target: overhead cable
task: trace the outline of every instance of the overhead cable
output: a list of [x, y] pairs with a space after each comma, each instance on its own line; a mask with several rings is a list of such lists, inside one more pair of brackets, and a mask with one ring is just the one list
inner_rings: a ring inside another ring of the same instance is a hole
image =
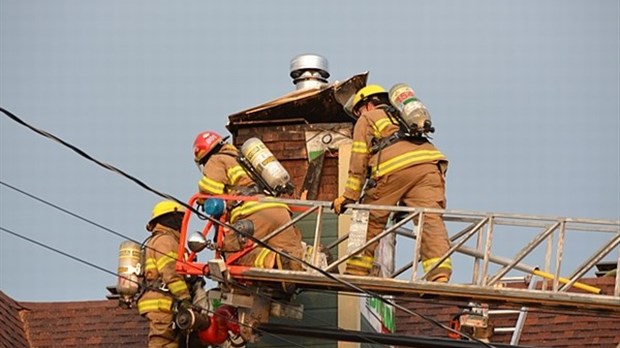
[[[55, 248], [13, 231], [0, 226], [0, 230], [11, 235], [62, 255], [76, 261], [104, 272], [115, 276], [122, 277], [127, 280], [142, 286], [140, 282], [127, 278], [122, 275], [116, 273], [105, 268]], [[234, 320], [235, 323], [255, 330], [261, 333], [265, 333], [298, 347], [303, 347], [303, 346], [289, 340], [276, 333], [270, 333], [259, 328], [252, 327], [237, 320]], [[214, 315], [220, 316], [220, 317], [230, 321], [230, 318], [223, 316], [216, 312], [206, 308], [192, 304], [191, 306], [196, 309], [206, 311]], [[159, 288], [145, 285], [145, 289], [160, 292], [164, 291]], [[174, 301], [180, 301], [180, 298], [169, 292], [165, 292], [165, 294], [172, 297]]]
[[[1, 180], [0, 179], [0, 184], [28, 197], [53, 208], [92, 225], [116, 236], [130, 240], [140, 245], [141, 243], [129, 237], [100, 224], [86, 218], [48, 201], [35, 195], [13, 186]], [[144, 247], [152, 250], [160, 254], [164, 257], [173, 258], [167, 254], [146, 245]], [[270, 299], [275, 302], [279, 302], [272, 299], [267, 295], [259, 292], [253, 294], [266, 299]], [[312, 318], [325, 324], [331, 324], [318, 317], [310, 316]], [[239, 283], [235, 285], [245, 289], [250, 289], [246, 285]], [[368, 343], [379, 343], [372, 341], [368, 336]], [[131, 282], [138, 283], [133, 280], [125, 277], [124, 278]], [[294, 308], [294, 311], [301, 312], [302, 310]], [[183, 264], [187, 264], [187, 262], [182, 260]], [[340, 329], [342, 328], [338, 327], [336, 328]], [[176, 258], [174, 258], [175, 262]]]
[[16, 115], [5, 109], [0, 106], [0, 111], [12, 120], [21, 125], [45, 137], [53, 140], [69, 148], [81, 156], [97, 164], [102, 167], [120, 175], [130, 180], [146, 190], [164, 198], [175, 201], [190, 210], [203, 219], [208, 220], [219, 226], [223, 226], [251, 240], [259, 245], [293, 261], [301, 263], [318, 272], [324, 276], [358, 292], [364, 293], [376, 298], [385, 303], [400, 309], [409, 314], [423, 319], [450, 332], [458, 334], [477, 342], [487, 347], [493, 347], [493, 346], [474, 337], [466, 335], [434, 319], [417, 312], [411, 310], [383, 297], [375, 292], [363, 289], [343, 279], [339, 279], [333, 275], [301, 259], [284, 252], [276, 249], [252, 235], [236, 228], [229, 224], [220, 221], [208, 215], [204, 214], [173, 196], [153, 189], [142, 181], [111, 165], [96, 159], [77, 147], [46, 131], [37, 128], [29, 124], [21, 119]]

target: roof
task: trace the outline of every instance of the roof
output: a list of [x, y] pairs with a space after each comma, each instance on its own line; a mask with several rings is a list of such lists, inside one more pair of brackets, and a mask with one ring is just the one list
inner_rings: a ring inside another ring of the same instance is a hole
[[[616, 348], [620, 342], [620, 317], [609, 316], [587, 313], [578, 313], [545, 309], [530, 308], [526, 318], [519, 345], [543, 347], [605, 347]], [[397, 303], [417, 312], [447, 325], [450, 321], [461, 310], [455, 302], [443, 302], [439, 299], [435, 301], [402, 297], [397, 299]], [[396, 314], [396, 334], [442, 337], [448, 336], [446, 331], [421, 319], [397, 309]], [[613, 293], [615, 282], [615, 277], [594, 278], [580, 279], [581, 282], [601, 288], [604, 293]], [[505, 327], [514, 327], [518, 314], [510, 315], [489, 315], [496, 328]], [[496, 333], [491, 339], [491, 343], [510, 343], [512, 333]], [[507, 309], [505, 306], [496, 309]]]
[[0, 347], [13, 347], [17, 348], [26, 347], [30, 347], [27, 340], [24, 328], [24, 325], [20, 316], [20, 312], [24, 309], [24, 307], [0, 291], [0, 319], [3, 324], [0, 327]]
[[[305, 123], [330, 123], [347, 122], [351, 124], [352, 120], [344, 111], [342, 105], [357, 91], [366, 85], [368, 71], [354, 76], [342, 82], [336, 82], [319, 89], [306, 89], [296, 90], [281, 97], [255, 107], [230, 115], [226, 128], [235, 136], [238, 128], [243, 128], [270, 125]], [[298, 110], [304, 110], [301, 115]]]
[[[145, 347], [147, 343], [148, 327], [147, 321], [136, 313], [135, 309], [121, 309], [115, 300], [37, 303], [33, 302], [17, 302], [0, 291], [0, 339], [0, 348], [36, 348], [56, 346], [69, 347]], [[620, 342], [620, 317], [565, 312], [531, 308], [528, 313], [519, 345], [543, 347], [606, 347], [615, 348]], [[410, 309], [447, 325], [454, 315], [460, 312], [459, 304], [408, 297], [399, 297], [397, 302]], [[403, 335], [433, 337], [446, 337], [447, 333], [438, 327], [402, 311], [396, 310], [396, 334]], [[586, 278], [579, 281], [601, 288], [606, 293], [612, 293], [615, 283], [613, 277]], [[517, 314], [510, 316], [492, 316], [495, 327], [514, 327]], [[492, 343], [509, 343], [511, 333], [496, 333], [491, 340]]]
[[0, 291], [0, 320], [8, 325], [0, 325], [0, 347], [24, 347], [33, 348], [57, 346], [69, 347], [143, 347], [147, 345], [148, 325], [147, 320], [137, 314], [136, 309], [124, 309], [119, 307], [117, 301], [111, 300], [71, 302], [49, 302], [45, 303], [25, 302], [17, 302]]

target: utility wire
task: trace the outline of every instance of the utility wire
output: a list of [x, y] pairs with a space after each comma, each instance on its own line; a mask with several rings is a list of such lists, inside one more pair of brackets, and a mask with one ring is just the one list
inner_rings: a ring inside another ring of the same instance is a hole
[[[130, 240], [138, 244], [142, 244], [140, 242], [86, 218], [41, 198], [15, 187], [0, 180], [0, 184], [17, 192], [56, 209], [99, 228], [117, 236], [123, 238]], [[129, 281], [141, 285], [141, 284], [133, 280], [94, 264], [66, 253], [54, 248], [24, 236], [0, 227], [4, 231], [15, 236], [40, 246], [58, 253], [92, 267], [112, 275], [122, 277]], [[143, 246], [160, 254], [165, 257], [172, 257], [147, 245]], [[293, 343], [275, 334], [267, 333], [279, 339], [291, 343]], [[146, 287], [150, 290], [158, 291], [159, 289], [151, 287]], [[236, 321], [239, 324], [245, 326], [249, 326], [240, 322]], [[199, 309], [209, 311], [208, 309], [204, 308]], [[210, 311], [212, 314], [217, 314], [211, 311]], [[173, 259], [177, 262], [177, 258]]]
[[[136, 281], [125, 277], [119, 274], [80, 258], [67, 253], [43, 243], [42, 243], [18, 233], [0, 226], [0, 230], [4, 232], [26, 241], [44, 248], [57, 253], [81, 263], [99, 270], [106, 273], [123, 278], [138, 285], [142, 286], [142, 283]], [[303, 348], [303, 346], [293, 342], [279, 335], [269, 333], [240, 322], [237, 319], [232, 322], [234, 322], [240, 325], [248, 327], [259, 332], [268, 334], [292, 345]], [[232, 321], [228, 318], [223, 316], [216, 312], [206, 308], [192, 304], [195, 309], [203, 310], [215, 315], [219, 316], [227, 320]], [[158, 292], [162, 292], [162, 290], [158, 288], [145, 285], [146, 289]], [[180, 301], [180, 299], [171, 293], [165, 292], [165, 294], [172, 297], [176, 301]]]
[[86, 218], [70, 211], [46, 200], [25, 191], [9, 184], [5, 182], [0, 179], [0, 184], [17, 192], [28, 197], [46, 205], [56, 209], [77, 219], [81, 220], [101, 229], [118, 237], [124, 238], [139, 244], [143, 243], [130, 237], [115, 231], [100, 224]]
[[[28, 197], [62, 212], [94, 226], [121, 238], [125, 238], [139, 244], [139, 242], [134, 240], [129, 237], [100, 224], [86, 218], [48, 201], [35, 195], [13, 186], [0, 180], [0, 184]], [[254, 292], [254, 295], [271, 300], [278, 303], [287, 304], [283, 302], [274, 300], [267, 295], [259, 292]], [[165, 257], [172, 258], [172, 257], [145, 244], [144, 247], [155, 251]], [[323, 323], [329, 325], [332, 324], [318, 317], [306, 314], [307, 316]], [[236, 286], [247, 290], [251, 289], [247, 286], [240, 283], [236, 283]], [[380, 344], [378, 342], [374, 341], [370, 338], [358, 337], [365, 339], [370, 343]], [[303, 313], [303, 310], [297, 309], [295, 307], [294, 311]], [[124, 277], [126, 279], [131, 282], [136, 282], [128, 278]], [[185, 261], [183, 261], [184, 264], [189, 264]], [[175, 257], [174, 261], [178, 261]], [[337, 327], [339, 329], [343, 328]]]
[[[135, 243], [141, 245], [142, 248], [149, 249], [162, 256], [173, 260], [178, 261], [177, 259], [167, 254], [148, 245], [148, 237], [145, 241], [141, 242], [121, 233], [115, 231], [98, 223], [81, 216], [55, 204], [48, 201], [9, 184], [5, 182], [0, 179], [0, 184], [17, 192], [28, 197], [62, 212], [80, 220], [88, 223], [109, 233], [122, 238], [126, 239]], [[186, 265], [191, 265], [183, 259], [182, 263]]]
[[[18, 188], [0, 180], [0, 184], [28, 197], [62, 212], [101, 229], [116, 236], [130, 240], [138, 244], [142, 244], [140, 242], [100, 224], [86, 218], [48, 201], [35, 195]], [[253, 294], [266, 299], [270, 299], [274, 302], [285, 304], [284, 302], [274, 300], [266, 294], [255, 292]], [[332, 324], [316, 316], [308, 315], [306, 312], [305, 316], [316, 320], [326, 324]], [[160, 251], [145, 245], [144, 247], [155, 251], [165, 257], [172, 257]], [[248, 290], [251, 288], [241, 283], [236, 283], [235, 285], [241, 288]], [[378, 343], [369, 338], [365, 338], [370, 343], [378, 344]], [[295, 307], [294, 311], [303, 313], [303, 310], [297, 309]], [[189, 263], [183, 261], [184, 265]], [[343, 328], [337, 326], [338, 330]], [[107, 272], [114, 274], [113, 272]], [[131, 281], [131, 279], [125, 278]]]
[[172, 200], [182, 205], [204, 219], [211, 221], [215, 224], [225, 227], [242, 235], [265, 248], [287, 258], [305, 265], [326, 277], [358, 292], [364, 293], [376, 298], [387, 304], [391, 305], [404, 311], [409, 314], [423, 319], [446, 330], [460, 335], [488, 347], [493, 347], [493, 346], [474, 337], [462, 333], [436, 320], [406, 308], [395, 303], [372, 291], [363, 289], [345, 280], [339, 279], [331, 274], [303, 260], [276, 249], [250, 234], [240, 230], [229, 224], [221, 222], [213, 217], [204, 214], [173, 196], [157, 191], [138, 179], [111, 165], [100, 161], [96, 159], [77, 147], [63, 140], [48, 132], [39, 129], [27, 123], [14, 114], [0, 106], [0, 111], [12, 120], [21, 125], [43, 136], [53, 140], [69, 148], [81, 156], [99, 165], [132, 181], [146, 190], [166, 199]]
[[87, 159], [94, 162], [102, 167], [127, 178], [147, 190], [161, 197], [172, 200], [184, 206], [192, 211], [200, 217], [209, 220], [218, 225], [226, 227], [248, 238], [261, 246], [290, 259], [294, 261], [299, 262], [317, 271], [328, 278], [344, 285], [356, 291], [364, 293], [377, 298], [383, 302], [389, 304], [406, 312], [411, 315], [416, 316], [436, 325], [448, 331], [460, 334], [471, 340], [476, 341], [488, 347], [492, 346], [476, 338], [465, 335], [432, 318], [427, 317], [421, 314], [398, 305], [392, 301], [386, 299], [380, 295], [371, 291], [365, 290], [347, 281], [339, 279], [331, 274], [305, 261], [290, 255], [274, 248], [250, 234], [239, 230], [210, 216], [203, 214], [197, 210], [176, 198], [168, 194], [162, 193], [150, 187], [140, 180], [109, 164], [99, 161], [77, 147], [63, 140], [48, 132], [39, 129], [27, 123], [14, 114], [0, 106], [0, 110], [8, 117], [19, 124], [39, 134], [62, 144]]
[[116, 276], [121, 276], [116, 273], [95, 264], [82, 259], [72, 255], [30, 238], [0, 226], [0, 230], [31, 243], [52, 251], [72, 259], [76, 261], [89, 266], [97, 269], [108, 274]]

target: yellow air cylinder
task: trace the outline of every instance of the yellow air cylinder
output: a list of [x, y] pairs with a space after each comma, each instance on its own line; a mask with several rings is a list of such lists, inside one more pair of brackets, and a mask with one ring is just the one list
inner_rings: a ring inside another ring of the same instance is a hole
[[285, 187], [290, 180], [290, 175], [273, 154], [261, 140], [257, 138], [250, 138], [242, 145], [241, 150], [244, 157], [246, 157], [251, 164], [270, 187], [275, 189]]

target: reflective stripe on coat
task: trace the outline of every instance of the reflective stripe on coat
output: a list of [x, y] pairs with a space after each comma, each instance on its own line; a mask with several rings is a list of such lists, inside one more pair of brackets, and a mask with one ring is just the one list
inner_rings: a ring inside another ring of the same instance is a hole
[[148, 242], [145, 251], [145, 265], [144, 276], [147, 284], [152, 284], [159, 280], [168, 290], [169, 294], [163, 292], [147, 289], [138, 301], [138, 312], [142, 314], [153, 311], [160, 311], [169, 312], [174, 298], [181, 299], [189, 299], [191, 294], [183, 276], [177, 273], [175, 268], [177, 259], [177, 253], [179, 241], [179, 233], [173, 229], [157, 224], [152, 232], [154, 235]]

